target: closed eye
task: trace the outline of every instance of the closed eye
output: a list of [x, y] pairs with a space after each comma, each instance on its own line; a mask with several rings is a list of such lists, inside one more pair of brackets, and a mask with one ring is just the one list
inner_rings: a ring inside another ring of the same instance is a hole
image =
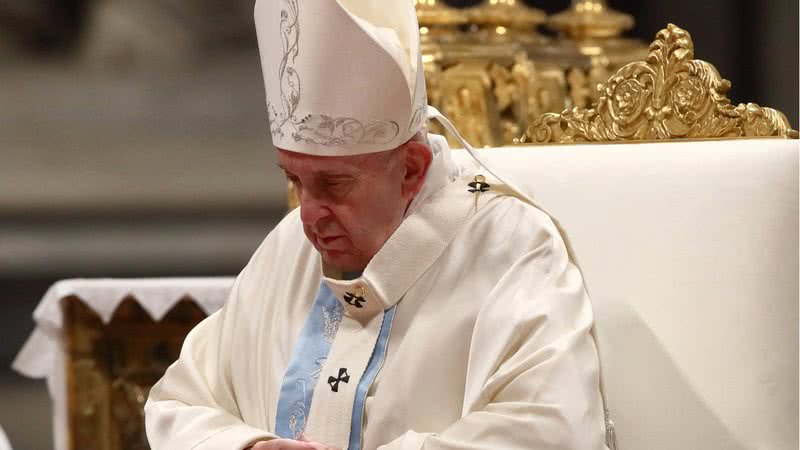
[[302, 185], [298, 177], [293, 175], [287, 174], [285, 174], [286, 176], [287, 181], [293, 185], [296, 190], [299, 190], [302, 186]]
[[341, 177], [343, 178], [330, 178], [326, 180], [326, 184], [329, 186], [340, 186], [348, 183], [352, 181], [352, 179], [351, 178], [347, 178]]
[[331, 194], [340, 197], [347, 195], [351, 191], [355, 184], [355, 178], [348, 176], [337, 176], [335, 177], [328, 177], [324, 179], [324, 184]]

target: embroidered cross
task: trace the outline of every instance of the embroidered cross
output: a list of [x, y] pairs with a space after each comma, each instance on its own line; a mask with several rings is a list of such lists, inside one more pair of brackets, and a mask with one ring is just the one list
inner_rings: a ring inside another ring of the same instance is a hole
[[486, 181], [484, 175], [476, 175], [473, 182], [468, 183], [469, 188], [468, 192], [475, 194], [475, 205], [477, 209], [478, 199], [480, 194], [489, 190], [490, 186]]
[[363, 304], [367, 301], [362, 296], [358, 295], [348, 292], [345, 293], [344, 300], [345, 302], [357, 308], [363, 308]]
[[489, 190], [490, 186], [489, 184], [485, 182], [485, 177], [481, 175], [476, 175], [474, 181], [469, 183], [468, 185], [471, 189], [467, 190], [471, 193], [480, 193], [485, 192]]
[[339, 371], [338, 377], [329, 376], [328, 380], [328, 384], [330, 385], [333, 392], [338, 392], [339, 382], [348, 383], [350, 378], [346, 368], [340, 368]]

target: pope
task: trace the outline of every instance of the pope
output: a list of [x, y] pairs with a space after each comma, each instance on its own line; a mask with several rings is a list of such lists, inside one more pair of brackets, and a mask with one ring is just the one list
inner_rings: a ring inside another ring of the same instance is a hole
[[148, 439], [154, 450], [328, 449], [433, 450], [507, 449], [512, 450], [606, 450], [606, 425], [592, 307], [580, 272], [554, 220], [484, 166], [460, 167], [453, 163], [445, 138], [425, 132], [427, 119], [437, 118], [460, 139], [453, 125], [427, 104], [416, 13], [410, 0], [257, 0], [254, 14], [266, 91], [270, 131], [280, 165], [296, 191], [301, 204], [268, 235], [238, 277], [224, 307], [197, 326], [186, 338], [179, 358], [152, 389], [145, 408]]

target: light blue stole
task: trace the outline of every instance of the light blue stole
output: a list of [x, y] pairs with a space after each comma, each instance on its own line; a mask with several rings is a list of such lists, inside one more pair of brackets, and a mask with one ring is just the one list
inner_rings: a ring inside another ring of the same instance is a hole
[[[317, 296], [301, 332], [285, 373], [278, 402], [275, 433], [282, 438], [297, 439], [305, 428], [311, 405], [314, 391], [344, 313], [344, 308], [327, 285], [322, 282]], [[395, 309], [394, 307], [385, 311], [380, 333], [366, 369], [357, 387], [351, 425], [350, 441], [348, 450], [360, 450], [364, 408], [368, 391], [383, 364]]]

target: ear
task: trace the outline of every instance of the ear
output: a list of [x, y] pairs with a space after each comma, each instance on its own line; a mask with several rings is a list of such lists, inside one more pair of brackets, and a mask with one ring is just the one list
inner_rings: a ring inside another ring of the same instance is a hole
[[430, 149], [426, 144], [420, 142], [412, 141], [405, 144], [405, 176], [403, 180], [403, 197], [409, 202], [417, 195], [422, 188], [428, 170], [432, 160], [432, 153]]

